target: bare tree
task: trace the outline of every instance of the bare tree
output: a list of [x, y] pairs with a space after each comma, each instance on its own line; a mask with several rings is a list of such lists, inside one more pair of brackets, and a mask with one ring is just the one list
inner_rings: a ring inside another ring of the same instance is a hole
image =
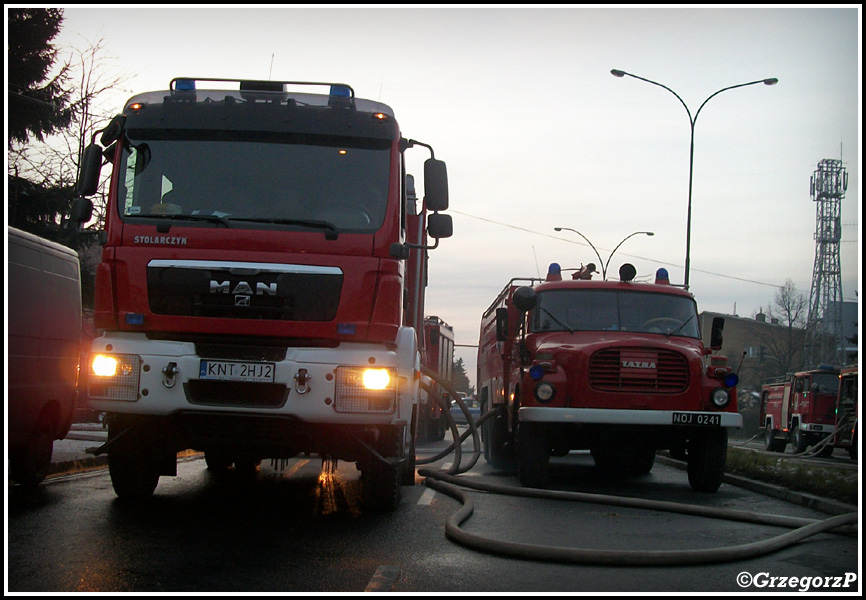
[[773, 302], [765, 314], [769, 327], [762, 328], [756, 335], [761, 346], [765, 376], [782, 375], [803, 368], [806, 327], [808, 312], [808, 298], [798, 290], [792, 280], [788, 279], [777, 291]]

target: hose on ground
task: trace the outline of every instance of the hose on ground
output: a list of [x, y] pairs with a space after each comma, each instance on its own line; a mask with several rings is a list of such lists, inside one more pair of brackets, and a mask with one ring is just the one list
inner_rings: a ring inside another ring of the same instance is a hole
[[[446, 524], [446, 536], [454, 542], [479, 551], [528, 560], [595, 565], [636, 566], [678, 566], [729, 562], [762, 556], [782, 549], [814, 535], [856, 523], [859, 515], [851, 513], [804, 524], [802, 519], [789, 520], [797, 529], [762, 541], [718, 548], [664, 551], [633, 550], [629, 551], [547, 546], [491, 539], [468, 532], [459, 526], [474, 513], [474, 503], [464, 491], [452, 483], [455, 478], [429, 469], [423, 469], [418, 472], [427, 477], [426, 485], [460, 501], [463, 506], [449, 518]], [[600, 495], [487, 485], [459, 480], [458, 485], [513, 495], [581, 500], [605, 504], [609, 502], [623, 506], [623, 501], [634, 501], [648, 509], [672, 511], [676, 503], [623, 498]], [[716, 511], [723, 513], [745, 512], [686, 505], [679, 505], [688, 514], [696, 514], [695, 509], [707, 516]], [[783, 525], [788, 518], [776, 515], [765, 515], [768, 519], [767, 524]], [[736, 519], [757, 522], [757, 515], [746, 513], [749, 519]], [[733, 518], [732, 514], [727, 514], [724, 518]]]
[[[858, 523], [858, 513], [850, 513], [821, 520], [813, 520], [729, 509], [606, 495], [496, 485], [455, 477], [455, 473], [468, 471], [475, 464], [480, 454], [477, 426], [495, 415], [495, 410], [488, 411], [474, 423], [466, 406], [450, 385], [433, 372], [425, 369], [425, 374], [440, 383], [457, 402], [466, 417], [470, 428], [460, 437], [446, 400], [435, 394], [448, 418], [454, 442], [434, 457], [417, 461], [417, 464], [428, 464], [445, 457], [454, 449], [457, 454], [454, 462], [447, 472], [424, 468], [417, 472], [426, 478], [425, 485], [460, 501], [463, 506], [446, 521], [446, 536], [454, 542], [479, 551], [528, 560], [594, 565], [637, 566], [678, 566], [730, 562], [762, 556], [785, 548], [814, 535], [825, 532], [851, 533], [849, 526]], [[487, 538], [464, 530], [460, 526], [474, 513], [474, 502], [460, 487], [492, 493], [515, 496], [575, 501], [635, 508], [793, 528], [789, 532], [753, 543], [708, 549], [666, 550], [607, 550], [538, 545]], [[468, 467], [461, 466], [460, 445], [471, 433], [474, 443], [473, 459]]]

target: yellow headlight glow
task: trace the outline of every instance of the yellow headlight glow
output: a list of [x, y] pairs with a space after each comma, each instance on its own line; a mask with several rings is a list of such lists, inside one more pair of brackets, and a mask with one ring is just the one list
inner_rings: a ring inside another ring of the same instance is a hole
[[390, 382], [390, 378], [388, 370], [384, 369], [366, 369], [363, 374], [363, 383], [365, 388], [372, 390], [383, 390], [387, 388]]
[[105, 377], [110, 377], [115, 375], [117, 371], [117, 360], [111, 356], [101, 355], [95, 355], [91, 363], [92, 373], [95, 375]]

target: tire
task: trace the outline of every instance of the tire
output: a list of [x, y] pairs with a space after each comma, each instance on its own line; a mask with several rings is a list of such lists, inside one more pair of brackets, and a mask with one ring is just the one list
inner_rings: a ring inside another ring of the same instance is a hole
[[363, 500], [365, 507], [374, 512], [394, 512], [401, 502], [401, 469], [373, 458], [366, 460], [361, 467], [361, 477]]
[[54, 438], [50, 419], [43, 415], [38, 422], [31, 437], [23, 448], [14, 452], [10, 458], [10, 476], [20, 485], [26, 487], [37, 487], [50, 472]]
[[550, 447], [544, 435], [543, 429], [538, 425], [530, 423], [525, 423], [520, 426], [518, 434], [518, 477], [520, 482], [524, 487], [545, 489], [548, 484], [548, 467], [550, 451]]
[[764, 443], [766, 451], [775, 452], [784, 452], [787, 442], [776, 437], [777, 430], [774, 430], [769, 427], [766, 427], [764, 435]]
[[205, 451], [205, 459], [208, 470], [216, 474], [222, 474], [229, 471], [233, 462], [231, 458], [221, 452]]
[[140, 499], [152, 495], [159, 481], [159, 465], [156, 452], [152, 449], [145, 434], [140, 430], [131, 429], [126, 431], [124, 426], [110, 422], [108, 430], [108, 440], [114, 440], [122, 436], [109, 448], [108, 455], [109, 472], [114, 490], [117, 496], [122, 499]]
[[113, 487], [117, 496], [122, 499], [135, 499], [144, 498], [152, 495], [159, 481], [159, 473], [156, 461], [150, 454], [136, 452], [127, 448], [110, 449], [108, 456], [109, 471]]
[[[361, 478], [363, 502], [366, 508], [373, 512], [383, 513], [395, 511], [401, 502], [401, 486], [404, 475], [405, 466], [401, 464], [392, 464], [381, 460], [371, 454], [357, 463], [361, 473]], [[375, 450], [384, 458], [399, 458], [403, 453], [402, 433], [392, 431], [384, 434]]]
[[809, 439], [800, 429], [799, 425], [794, 427], [792, 434], [792, 444], [794, 453], [799, 454], [805, 452], [809, 445]]
[[688, 456], [688, 479], [693, 490], [698, 492], [715, 493], [721, 485], [725, 470], [727, 450], [727, 430], [723, 428], [706, 431], [703, 435], [697, 435], [689, 439]]
[[[513, 443], [509, 444], [509, 435], [507, 429], [507, 418], [500, 410], [494, 417], [490, 418], [482, 424], [481, 429], [484, 453], [484, 457], [487, 463], [498, 469], [513, 472], [516, 468], [516, 460]], [[486, 414], [486, 407], [482, 407], [482, 414]]]

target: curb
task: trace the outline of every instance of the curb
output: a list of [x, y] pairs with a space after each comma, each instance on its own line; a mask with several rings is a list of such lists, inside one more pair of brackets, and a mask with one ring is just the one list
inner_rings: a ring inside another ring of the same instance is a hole
[[[761, 482], [736, 475], [726, 473], [723, 477], [723, 481], [732, 485], [767, 495], [781, 500], [813, 509], [826, 514], [837, 515], [858, 512], [858, 507], [830, 499], [820, 497], [810, 494], [794, 491], [778, 485]], [[685, 470], [688, 466], [685, 462], [661, 455], [657, 455], [656, 460], [664, 464]]]

